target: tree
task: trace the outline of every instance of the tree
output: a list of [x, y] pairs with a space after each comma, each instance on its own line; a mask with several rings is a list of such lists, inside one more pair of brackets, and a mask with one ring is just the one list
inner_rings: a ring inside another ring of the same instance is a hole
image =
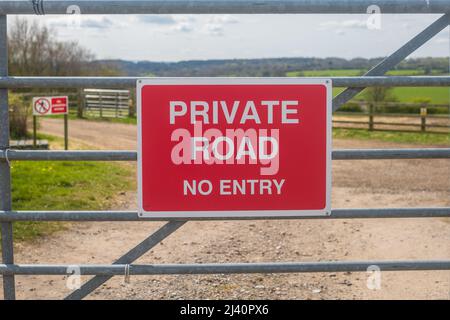
[[8, 39], [9, 53], [9, 74], [13, 75], [30, 76], [84, 76], [93, 75], [104, 76], [121, 75], [122, 73], [115, 64], [99, 64], [94, 61], [95, 56], [87, 49], [81, 46], [76, 41], [59, 41], [54, 30], [40, 24], [36, 21], [30, 23], [27, 19], [16, 18], [12, 23], [9, 29]]
[[382, 102], [393, 101], [397, 100], [396, 99], [392, 92], [392, 88], [390, 87], [371, 87], [367, 89], [366, 88], [365, 96], [366, 100], [370, 103], [376, 104]]
[[[120, 73], [116, 67], [112, 65], [103, 65], [97, 64], [93, 61], [94, 56], [90, 51], [73, 41], [59, 41], [56, 36], [55, 32], [47, 27], [36, 22], [30, 22], [26, 19], [16, 18], [12, 23], [9, 29], [8, 38], [8, 48], [9, 74], [17, 76], [58, 76], [119, 75]], [[11, 113], [10, 120], [11, 134], [15, 137], [24, 137], [27, 133], [27, 118], [30, 113], [30, 98], [26, 99], [22, 96], [10, 94]], [[70, 90], [68, 89], [59, 89], [66, 93]], [[25, 90], [16, 90], [16, 93], [26, 91]], [[34, 92], [40, 91], [35, 89]]]
[[94, 57], [88, 50], [82, 47], [76, 42], [71, 41], [63, 42], [57, 40], [55, 32], [44, 25], [42, 25], [35, 21], [31, 22], [25, 19], [16, 18], [9, 29], [8, 39], [9, 51], [9, 74], [14, 75], [43, 76], [43, 75], [54, 76], [73, 76], [88, 75], [92, 73], [92, 68], [88, 68], [88, 64]]

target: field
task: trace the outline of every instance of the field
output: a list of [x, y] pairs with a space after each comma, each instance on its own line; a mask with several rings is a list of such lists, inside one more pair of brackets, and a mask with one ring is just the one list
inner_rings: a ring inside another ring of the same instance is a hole
[[[329, 69], [327, 70], [315, 70], [295, 71], [287, 72], [285, 76], [292, 77], [300, 77], [304, 76], [309, 77], [313, 77], [336, 76], [336, 77], [343, 76], [360, 76], [364, 74], [368, 70], [360, 69]], [[424, 70], [414, 69], [406, 69], [404, 70], [394, 70], [388, 71], [386, 75], [391, 76], [414, 76], [425, 75]], [[431, 75], [440, 75], [440, 73], [436, 72], [431, 72]]]
[[[431, 99], [430, 103], [435, 104], [449, 104], [450, 90], [446, 87], [397, 87], [393, 89], [393, 95], [399, 102], [408, 103], [414, 103], [416, 99], [427, 98]], [[355, 69], [345, 69], [331, 70], [297, 71], [289, 72], [285, 75], [292, 77], [298, 76], [299, 77], [316, 77], [339, 76], [360, 76], [367, 70]], [[411, 76], [424, 75], [423, 71], [419, 70], [394, 70], [387, 73], [387, 75], [398, 76], [402, 75], [405, 76]], [[336, 95], [345, 89], [343, 88], [333, 88], [333, 94]], [[364, 92], [354, 98], [360, 100], [364, 100]]]

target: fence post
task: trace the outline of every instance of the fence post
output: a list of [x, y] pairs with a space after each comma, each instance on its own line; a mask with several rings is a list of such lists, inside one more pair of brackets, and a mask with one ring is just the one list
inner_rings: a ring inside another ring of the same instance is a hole
[[422, 107], [420, 110], [421, 122], [421, 132], [426, 132], [426, 123], [427, 109], [426, 107]]
[[115, 94], [115, 117], [118, 118], [119, 116], [119, 94], [117, 91]]
[[99, 113], [101, 119], [103, 116], [103, 112], [102, 95], [100, 91], [99, 93], [98, 101], [99, 105]]
[[[12, 207], [11, 198], [11, 180], [10, 167], [8, 161], [0, 161], [0, 210], [5, 211], [11, 211]], [[9, 120], [8, 93], [8, 89], [0, 89], [0, 149], [8, 150], [9, 146]], [[14, 264], [13, 243], [13, 226], [11, 222], [2, 222], [1, 227], [2, 253], [2, 260], [4, 264]], [[7, 19], [6, 15], [0, 15], [0, 76], [8, 76], [8, 58], [7, 35]], [[15, 300], [15, 279], [14, 275], [3, 275], [3, 290], [5, 300]]]
[[83, 118], [83, 107], [84, 109], [83, 102], [83, 90], [81, 89], [79, 89], [77, 95], [77, 117], [79, 118]]
[[373, 117], [374, 112], [374, 108], [373, 103], [369, 103], [369, 131], [373, 131], [374, 127], [374, 115]]
[[134, 105], [135, 98], [134, 100], [135, 94], [135, 90], [133, 89], [132, 88], [129, 92], [128, 100], [129, 108], [129, 117], [134, 117], [135, 115], [135, 103]]

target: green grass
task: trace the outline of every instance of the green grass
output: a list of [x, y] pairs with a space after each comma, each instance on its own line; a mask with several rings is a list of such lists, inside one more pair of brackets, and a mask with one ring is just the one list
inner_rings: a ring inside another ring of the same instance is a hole
[[137, 118], [135, 117], [116, 118], [115, 118], [104, 118], [90, 117], [85, 119], [95, 121], [102, 121], [114, 123], [131, 124], [137, 124]]
[[294, 71], [288, 72], [287, 71], [286, 76], [291, 77], [315, 77], [338, 76], [358, 76], [363, 74], [365, 70], [359, 69], [330, 69], [328, 70], [314, 70], [298, 71]]
[[[430, 98], [430, 104], [444, 105], [450, 103], [450, 89], [445, 87], [394, 87], [392, 90], [392, 95], [396, 98], [398, 102], [403, 103], [417, 103], [417, 99]], [[333, 88], [333, 96], [335, 96], [344, 90], [346, 88]], [[364, 91], [353, 98], [356, 100], [365, 100]]]
[[[100, 121], [114, 123], [132, 124], [136, 124], [137, 122], [137, 118], [135, 117], [113, 118], [115, 117], [99, 117], [89, 116], [85, 116], [81, 119], [85, 120], [92, 121]], [[75, 115], [77, 114], [70, 114], [68, 119], [75, 120], [80, 119]]]
[[407, 69], [403, 70], [392, 70], [387, 72], [386, 75], [393, 76], [411, 76], [424, 75], [424, 71], [423, 70], [415, 69]]
[[[115, 118], [111, 117], [103, 117], [85, 116], [82, 118], [78, 118], [78, 116], [74, 113], [69, 113], [69, 121], [72, 120], [81, 120], [94, 121], [98, 121], [114, 123], [135, 124], [137, 123], [137, 118], [135, 117]], [[55, 115], [57, 116], [48, 116], [48, 118], [63, 119], [63, 116], [59, 115]]]
[[[303, 77], [301, 76], [310, 77], [316, 77], [337, 76], [335, 77], [344, 76], [359, 76], [364, 74], [368, 70], [362, 69], [326, 69], [322, 70], [316, 70], [294, 71], [286, 72], [286, 76], [291, 77]], [[418, 69], [405, 69], [403, 70], [392, 70], [387, 72], [386, 75], [393, 76], [410, 76], [425, 75], [424, 70]], [[431, 71], [432, 75], [437, 75], [442, 74], [437, 71]]]
[[[392, 92], [393, 96], [400, 102], [405, 103], [414, 103], [417, 99], [424, 98], [429, 98], [432, 104], [450, 104], [450, 90], [446, 87], [395, 87]], [[305, 76], [305, 77], [350, 76], [360, 76], [367, 70], [357, 69], [330, 69], [328, 70], [317, 70], [297, 71], [287, 72], [285, 76], [294, 77], [300, 77]], [[413, 76], [424, 75], [424, 71], [419, 69], [407, 69], [405, 70], [393, 70], [388, 72], [387, 75], [394, 76]], [[333, 96], [335, 96], [344, 90], [346, 88], [333, 88]], [[355, 97], [356, 100], [364, 100], [364, 92]], [[433, 75], [440, 75], [436, 72], [432, 72]]]
[[[387, 72], [387, 75], [394, 76], [411, 76], [426, 75], [424, 70], [422, 69], [405, 69], [403, 70], [392, 70]], [[432, 70], [430, 74], [427, 75], [442, 75], [443, 73], [438, 70]]]
[[393, 95], [401, 102], [414, 103], [416, 99], [421, 98], [430, 98], [432, 104], [449, 104], [450, 89], [447, 87], [397, 87], [393, 89]]
[[[115, 118], [109, 117], [101, 117], [103, 118], [90, 116], [85, 116], [82, 118], [78, 118], [76, 114], [74, 113], [70, 113], [69, 116], [69, 123], [71, 119], [72, 120], [81, 120], [96, 121], [100, 121], [114, 123], [132, 124], [136, 124], [137, 122], [137, 118], [135, 117]], [[64, 117], [62, 116], [48, 116], [51, 118], [58, 118], [62, 119]]]
[[[132, 168], [124, 164], [96, 162], [12, 162], [12, 202], [13, 210], [101, 210], [107, 208], [111, 201], [119, 192], [131, 190], [134, 186]], [[59, 230], [66, 228], [67, 224], [55, 222], [19, 222], [14, 224], [14, 238], [20, 241], [31, 240], [38, 236], [47, 235]]]
[[432, 133], [416, 133], [410, 132], [388, 131], [370, 131], [362, 129], [333, 128], [333, 138], [349, 139], [372, 140], [385, 141], [390, 142], [410, 144], [432, 145], [443, 146], [450, 146], [450, 135], [446, 134]]

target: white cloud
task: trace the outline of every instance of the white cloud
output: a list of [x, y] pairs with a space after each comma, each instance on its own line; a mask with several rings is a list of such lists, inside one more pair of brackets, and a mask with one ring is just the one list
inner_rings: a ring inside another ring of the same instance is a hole
[[209, 23], [204, 26], [204, 31], [208, 34], [216, 36], [220, 36], [224, 35], [224, 29], [223, 25], [219, 24], [213, 24]]
[[227, 15], [213, 15], [209, 17], [204, 25], [203, 30], [205, 33], [210, 35], [217, 36], [222, 36], [224, 35], [225, 25], [238, 23], [239, 21], [237, 17], [233, 15], [225, 14]]
[[347, 20], [339, 20], [341, 21], [336, 20], [332, 20], [323, 22], [318, 25], [323, 29], [331, 29], [336, 30], [334, 29], [339, 28], [362, 29], [367, 28], [367, 24], [366, 20], [351, 19]]
[[197, 20], [193, 15], [171, 15], [172, 18], [174, 22], [174, 24], [169, 30], [176, 33], [180, 32], [183, 33], [188, 33], [192, 32], [195, 28], [195, 24]]
[[184, 22], [180, 22], [182, 23], [178, 23], [171, 29], [174, 31], [187, 33], [193, 31], [194, 29], [192, 25], [192, 24]]
[[47, 20], [48, 26], [56, 28], [63, 28], [67, 27], [69, 28], [73, 27], [77, 27], [85, 29], [109, 29], [114, 27], [123, 26], [123, 22], [115, 20], [105, 16], [83, 16], [75, 14], [73, 15], [69, 15], [63, 16], [53, 17]]
[[210, 16], [207, 22], [213, 24], [231, 24], [238, 23], [239, 21], [237, 17], [233, 15], [226, 14], [224, 15], [214, 15]]
[[434, 42], [438, 44], [442, 44], [449, 43], [449, 38], [447, 37], [439, 37], [435, 39]]
[[169, 15], [140, 15], [136, 17], [138, 21], [144, 23], [154, 24], [163, 25], [172, 25], [177, 23], [173, 16]]
[[80, 26], [84, 28], [103, 29], [111, 28], [112, 27], [117, 25], [109, 18], [107, 17], [101, 17], [100, 19], [90, 18], [92, 19], [87, 18], [81, 19], [81, 23]]

